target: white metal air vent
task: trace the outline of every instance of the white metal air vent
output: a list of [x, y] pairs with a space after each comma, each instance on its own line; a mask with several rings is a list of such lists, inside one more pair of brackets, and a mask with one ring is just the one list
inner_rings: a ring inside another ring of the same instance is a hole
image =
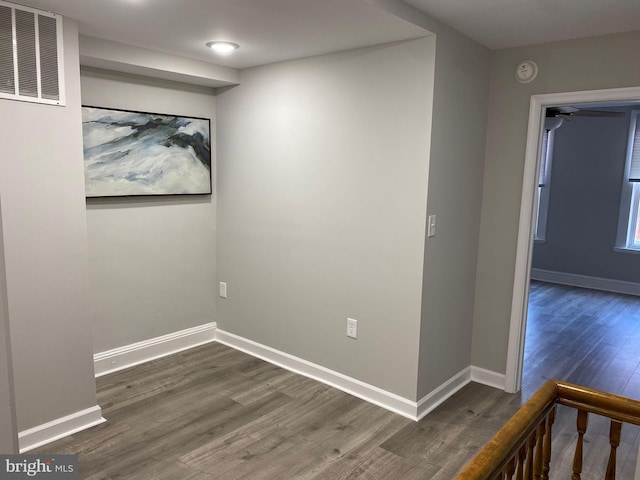
[[0, 98], [58, 105], [64, 105], [63, 43], [62, 38], [62, 16], [0, 0]]

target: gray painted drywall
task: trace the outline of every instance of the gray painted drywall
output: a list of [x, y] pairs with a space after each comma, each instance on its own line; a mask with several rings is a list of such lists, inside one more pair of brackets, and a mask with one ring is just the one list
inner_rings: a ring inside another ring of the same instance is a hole
[[[218, 126], [218, 241], [217, 246], [218, 280], [228, 282], [228, 299], [217, 299], [218, 327], [411, 399], [415, 399], [420, 318], [435, 37], [419, 39], [288, 62], [242, 71], [241, 85], [218, 93]], [[358, 319], [358, 340], [346, 338], [346, 317]]]
[[423, 397], [471, 364], [471, 347], [476, 273], [486, 135], [489, 54], [488, 50], [452, 31], [445, 30], [437, 35], [433, 120], [428, 195], [428, 215], [436, 215], [436, 236], [427, 239], [425, 246], [418, 388], [418, 399]]
[[18, 453], [18, 438], [15, 403], [10, 334], [10, 329], [7, 303], [6, 280], [4, 254], [4, 246], [2, 228], [2, 207], [0, 203], [0, 453], [7, 454]]
[[[534, 94], [550, 93], [636, 86], [640, 84], [640, 63], [636, 60], [640, 46], [640, 32], [634, 32], [497, 51], [492, 53], [490, 81], [489, 111], [481, 222], [473, 337], [473, 364], [503, 374], [506, 370], [506, 362], [515, 262], [530, 97]], [[515, 67], [525, 59], [535, 60], [539, 67], [538, 77], [529, 84], [519, 84], [514, 77]]]
[[88, 294], [88, 263], [83, 171], [77, 25], [72, 20], [64, 19], [64, 57], [67, 103], [65, 107], [52, 106], [6, 100], [1, 100], [0, 129], [0, 190], [2, 194], [3, 223], [8, 311], [10, 319], [18, 429], [22, 431], [96, 405]]
[[399, 0], [367, 0], [374, 5], [436, 34], [436, 56], [433, 119], [428, 195], [428, 214], [437, 216], [436, 236], [426, 240], [424, 258], [418, 386], [418, 399], [423, 397], [470, 365], [481, 199], [486, 138], [489, 61], [489, 51], [459, 32]]
[[576, 117], [562, 125], [555, 133], [546, 239], [545, 243], [534, 245], [532, 268], [632, 282], [640, 282], [640, 255], [617, 252], [613, 250], [616, 238], [629, 132], [629, 108], [618, 108], [614, 110], [628, 112], [624, 118], [598, 118]]
[[[94, 352], [101, 352], [214, 321], [216, 265], [215, 256], [216, 234], [216, 191], [213, 195], [193, 196], [93, 199], [87, 199], [88, 241]], [[85, 105], [209, 118], [211, 122], [213, 170], [215, 174], [215, 97], [212, 89], [92, 69], [82, 68], [82, 100]]]

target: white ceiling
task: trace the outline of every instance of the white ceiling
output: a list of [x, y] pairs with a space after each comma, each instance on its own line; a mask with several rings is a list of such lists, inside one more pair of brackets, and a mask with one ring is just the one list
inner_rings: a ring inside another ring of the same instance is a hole
[[491, 49], [499, 49], [615, 33], [640, 30], [640, 0], [405, 0], [405, 2], [433, 16]]
[[[242, 68], [427, 35], [425, 30], [387, 13], [365, 0], [16, 0], [21, 3], [53, 11], [78, 20], [81, 34], [237, 68]], [[491, 49], [497, 49], [640, 29], [640, 0], [404, 0], [409, 4], [455, 28]], [[217, 57], [203, 45], [208, 41], [219, 39], [240, 43], [240, 49], [231, 57]]]
[[[243, 68], [349, 49], [425, 36], [430, 32], [384, 12], [363, 0], [16, 0], [21, 3], [61, 14], [79, 20], [80, 34], [237, 68]], [[225, 40], [237, 43], [241, 47], [232, 56], [224, 57], [216, 55], [204, 44], [213, 40]]]

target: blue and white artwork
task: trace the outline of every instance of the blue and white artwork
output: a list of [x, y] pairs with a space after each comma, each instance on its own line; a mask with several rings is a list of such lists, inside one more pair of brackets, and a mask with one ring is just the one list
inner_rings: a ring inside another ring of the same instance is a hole
[[148, 195], [211, 194], [211, 164], [210, 121], [205, 119], [108, 109], [83, 106], [83, 141], [86, 197]]

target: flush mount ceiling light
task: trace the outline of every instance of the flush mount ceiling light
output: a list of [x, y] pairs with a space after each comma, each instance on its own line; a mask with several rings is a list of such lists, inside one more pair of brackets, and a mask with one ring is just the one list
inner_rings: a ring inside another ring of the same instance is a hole
[[230, 54], [235, 50], [239, 48], [239, 45], [231, 42], [223, 41], [212, 41], [206, 43], [206, 46], [210, 48], [215, 52], [219, 54], [226, 55]]

